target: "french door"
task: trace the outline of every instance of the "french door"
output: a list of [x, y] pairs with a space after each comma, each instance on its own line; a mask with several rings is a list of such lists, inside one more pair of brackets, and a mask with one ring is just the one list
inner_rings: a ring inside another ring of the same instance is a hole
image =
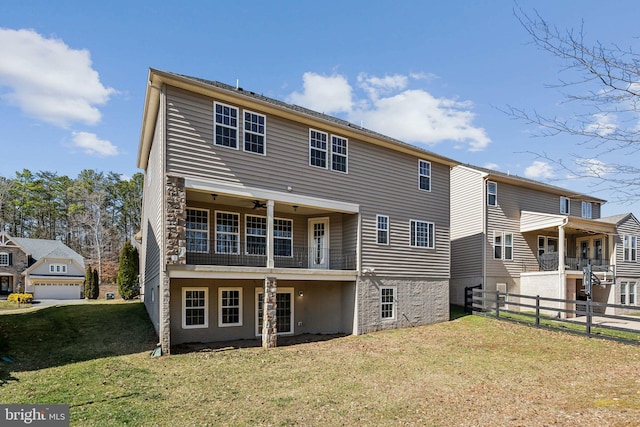
[[316, 269], [329, 269], [329, 218], [311, 218], [309, 221], [309, 241], [311, 245], [309, 261], [309, 268]]

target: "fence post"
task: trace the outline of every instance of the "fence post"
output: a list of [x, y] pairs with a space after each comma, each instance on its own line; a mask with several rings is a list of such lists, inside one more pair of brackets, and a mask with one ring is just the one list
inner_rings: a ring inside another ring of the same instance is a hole
[[540, 325], [540, 296], [538, 295], [536, 295], [536, 317], [535, 321], [536, 327], [539, 327]]
[[496, 298], [495, 302], [496, 312], [496, 318], [499, 318], [500, 313], [498, 312], [500, 311], [499, 304], [499, 292], [500, 291], [496, 290]]
[[586, 333], [588, 337], [591, 337], [592, 316], [592, 312], [591, 301], [589, 297], [586, 302], [586, 313], [587, 317], [586, 326]]

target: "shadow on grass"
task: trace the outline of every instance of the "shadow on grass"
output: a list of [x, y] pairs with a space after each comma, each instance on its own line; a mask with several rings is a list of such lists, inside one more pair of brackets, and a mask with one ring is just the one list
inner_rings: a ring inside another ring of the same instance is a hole
[[470, 315], [470, 314], [465, 312], [463, 306], [455, 305], [451, 304], [453, 305], [450, 305], [450, 320], [454, 320]]
[[36, 370], [105, 357], [137, 353], [152, 350], [157, 342], [155, 332], [142, 302], [115, 304], [86, 304], [48, 307], [33, 311], [0, 316], [0, 386], [16, 379], [11, 376], [11, 372]]
[[[263, 346], [260, 337], [255, 339], [249, 339], [203, 343], [188, 343], [175, 345], [171, 347], [172, 354], [183, 354], [195, 352], [220, 352], [230, 350], [234, 350], [242, 348], [255, 348]], [[291, 346], [306, 343], [312, 343], [332, 340], [351, 335], [342, 333], [340, 334], [305, 334], [290, 336], [284, 336], [278, 337], [277, 344], [280, 347]]]

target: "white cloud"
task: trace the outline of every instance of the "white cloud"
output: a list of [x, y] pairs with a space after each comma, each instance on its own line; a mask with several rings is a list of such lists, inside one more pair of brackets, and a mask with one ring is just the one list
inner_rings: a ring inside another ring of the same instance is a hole
[[597, 159], [580, 159], [575, 162], [580, 169], [582, 174], [591, 177], [601, 177], [608, 174], [616, 172], [616, 168], [608, 165], [605, 163]]
[[8, 87], [10, 91], [2, 95], [2, 98], [16, 105], [30, 116], [61, 127], [66, 127], [75, 122], [93, 125], [100, 121], [102, 115], [96, 106], [105, 104], [116, 90], [102, 86], [97, 72], [93, 69], [90, 54], [87, 50], [72, 49], [61, 40], [53, 38], [46, 38], [31, 29], [14, 30], [0, 27], [0, 86]]
[[303, 76], [303, 93], [293, 92], [287, 101], [324, 113], [344, 113], [347, 120], [362, 125], [367, 128], [409, 143], [433, 145], [445, 141], [453, 142], [456, 148], [466, 147], [470, 151], [482, 151], [492, 142], [484, 129], [472, 125], [476, 115], [469, 110], [473, 107], [472, 102], [446, 98], [436, 98], [423, 89], [408, 89], [411, 80], [428, 79], [431, 75], [415, 73], [405, 76], [397, 74], [383, 77], [372, 76], [362, 73], [357, 77], [358, 87], [364, 93], [360, 99], [354, 95], [354, 89], [343, 75], [322, 76], [308, 71]]
[[553, 178], [554, 174], [553, 169], [548, 163], [541, 161], [534, 161], [531, 165], [524, 170], [525, 177], [533, 179], [546, 179]]
[[114, 156], [118, 155], [118, 148], [108, 141], [99, 139], [95, 134], [86, 132], [72, 132], [73, 138], [73, 145], [83, 150], [85, 154], [92, 155], [96, 155], [101, 157]]
[[347, 112], [352, 109], [352, 89], [344, 76], [335, 74], [331, 76], [324, 76], [314, 73], [308, 72], [303, 74], [303, 93], [294, 92], [288, 98], [288, 102], [306, 107], [316, 111], [328, 114]]
[[606, 137], [617, 131], [616, 116], [613, 114], [598, 113], [593, 115], [594, 121], [585, 128], [585, 131], [589, 133], [593, 133], [601, 137]]
[[499, 170], [499, 165], [495, 163], [486, 163], [484, 166], [484, 168], [494, 170]]

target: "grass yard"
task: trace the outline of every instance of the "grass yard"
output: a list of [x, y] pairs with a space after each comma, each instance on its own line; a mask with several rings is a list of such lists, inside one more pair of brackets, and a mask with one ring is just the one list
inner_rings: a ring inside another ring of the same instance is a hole
[[1, 362], [0, 403], [65, 403], [71, 406], [71, 425], [194, 426], [206, 425], [269, 426], [309, 425], [316, 426], [369, 426], [392, 425], [427, 426], [531, 426], [560, 425], [635, 426], [640, 418], [640, 347], [537, 329], [477, 316], [464, 316], [447, 323], [300, 344], [268, 350], [254, 347], [214, 349], [210, 348], [158, 358], [149, 357], [156, 339], [141, 303], [75, 305], [0, 316], [0, 354], [15, 357], [16, 363]]

